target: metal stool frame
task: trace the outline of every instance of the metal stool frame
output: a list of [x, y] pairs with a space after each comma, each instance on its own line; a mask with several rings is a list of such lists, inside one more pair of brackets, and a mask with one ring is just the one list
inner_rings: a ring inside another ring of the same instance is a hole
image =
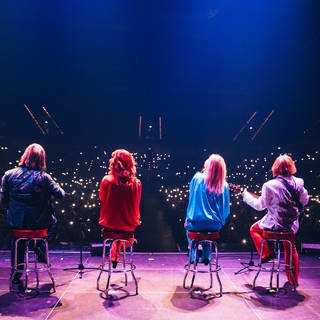
[[[274, 232], [264, 230], [263, 235], [264, 239], [261, 244], [261, 251], [260, 253], [257, 272], [254, 278], [252, 288], [255, 289], [256, 287], [256, 281], [261, 271], [270, 272], [270, 280], [269, 285], [271, 290], [273, 287], [273, 276], [276, 272], [276, 292], [279, 292], [279, 278], [281, 272], [290, 272], [291, 275], [294, 282], [293, 287], [293, 291], [296, 291], [296, 280], [293, 271], [293, 247], [294, 245], [292, 241], [294, 237], [294, 232]], [[264, 246], [266, 242], [272, 242], [274, 250], [276, 254], [276, 259], [273, 259], [271, 268], [269, 267], [264, 267], [262, 263], [262, 255]], [[289, 266], [285, 262], [281, 261], [281, 256], [284, 256], [284, 252], [281, 249], [283, 243], [289, 243]], [[287, 265], [289, 268], [285, 269]]]
[[[183, 282], [183, 288], [188, 289], [192, 289], [194, 284], [196, 274], [201, 273], [209, 273], [210, 277], [210, 286], [206, 290], [212, 289], [213, 285], [213, 278], [212, 274], [215, 273], [219, 284], [219, 296], [222, 297], [222, 284], [219, 275], [219, 271], [221, 270], [221, 266], [219, 265], [218, 254], [218, 244], [216, 240], [218, 240], [220, 235], [219, 232], [193, 232], [189, 231], [188, 235], [191, 240], [190, 244], [191, 248], [195, 248], [193, 268], [191, 268], [191, 263], [189, 258], [188, 264], [184, 267], [186, 271]], [[199, 254], [199, 246], [204, 242], [209, 243], [210, 249], [210, 254], [208, 268], [207, 270], [197, 270], [197, 261]], [[189, 272], [193, 273], [192, 274], [191, 282], [189, 288], [186, 284], [186, 282]]]
[[[119, 239], [110, 238], [106, 238], [103, 242], [102, 262], [99, 268], [100, 272], [97, 279], [97, 290], [102, 291], [100, 288], [100, 279], [103, 272], [107, 272], [108, 276], [105, 291], [108, 291], [109, 288], [111, 275], [115, 273], [124, 273], [125, 281], [125, 286], [129, 285], [128, 284], [128, 280], [127, 273], [131, 273], [133, 279], [135, 284], [135, 295], [138, 295], [138, 284], [134, 272], [136, 268], [135, 264], [133, 262], [133, 243], [127, 239], [117, 238]], [[120, 242], [120, 261], [117, 263], [122, 267], [120, 269], [112, 268], [112, 263], [111, 250], [113, 243], [118, 243], [116, 242]], [[129, 244], [129, 253], [126, 252], [126, 245]], [[109, 257], [107, 260], [106, 254], [106, 250], [109, 250]], [[107, 269], [105, 267], [107, 263]], [[126, 257], [129, 256], [129, 259]]]
[[[56, 292], [55, 283], [53, 276], [51, 272], [51, 266], [49, 258], [48, 242], [45, 238], [41, 237], [33, 237], [31, 233], [30, 236], [20, 237], [15, 240], [14, 247], [14, 264], [12, 268], [12, 273], [10, 279], [10, 291], [13, 291], [12, 282], [16, 274], [20, 273], [25, 276], [24, 287], [24, 291], [33, 288], [28, 288], [29, 273], [35, 273], [36, 279], [36, 286], [35, 290], [39, 291], [39, 272], [46, 271], [48, 274], [52, 283], [52, 292], [50, 288], [49, 292], [52, 293]], [[45, 254], [46, 262], [39, 262], [35, 249], [37, 246], [37, 244], [43, 242], [45, 246]], [[24, 262], [18, 264], [18, 247], [20, 242], [25, 241]], [[34, 260], [30, 260], [30, 252], [33, 252]], [[36, 235], [38, 231], [42, 232], [44, 230], [26, 230], [27, 231], [35, 231]], [[23, 266], [23, 269], [18, 269], [19, 266]], [[19, 232], [20, 230], [16, 230]], [[23, 232], [24, 230], [21, 230]]]

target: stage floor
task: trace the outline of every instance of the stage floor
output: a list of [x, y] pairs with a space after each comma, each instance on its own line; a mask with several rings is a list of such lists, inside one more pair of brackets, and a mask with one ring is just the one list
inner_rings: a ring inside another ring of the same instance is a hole
[[[246, 262], [249, 258], [249, 253], [220, 253], [220, 260], [221, 267], [220, 276], [223, 287], [223, 297], [214, 296], [214, 291], [219, 289], [214, 275], [214, 288], [209, 293], [196, 290], [192, 293], [182, 287], [184, 272], [183, 267], [187, 260], [187, 254], [136, 253], [134, 259], [137, 267], [135, 273], [138, 281], [139, 295], [126, 296], [128, 292], [116, 290], [118, 286], [113, 286], [111, 293], [114, 299], [106, 299], [103, 293], [96, 290], [96, 279], [99, 271], [93, 270], [87, 270], [81, 279], [76, 271], [63, 271], [64, 268], [77, 266], [79, 262], [79, 253], [61, 252], [50, 252], [57, 292], [53, 294], [40, 294], [34, 297], [17, 295], [8, 291], [9, 265], [10, 261], [8, 252], [0, 252], [0, 313], [1, 319], [78, 319], [137, 319], [141, 320], [158, 319], [227, 319], [244, 320], [291, 319], [308, 320], [320, 318], [320, 261], [319, 256], [301, 256], [300, 284], [296, 292], [291, 292], [290, 288], [285, 285], [286, 278], [283, 274], [280, 279], [281, 291], [276, 295], [265, 290], [262, 286], [268, 286], [268, 273], [261, 273], [257, 281], [257, 290], [253, 291], [250, 286], [255, 275], [254, 271], [234, 275], [242, 266], [239, 262]], [[102, 257], [93, 257], [88, 253], [84, 253], [84, 263], [86, 267], [98, 267]], [[206, 274], [197, 274], [195, 287], [205, 287], [210, 277]], [[121, 275], [112, 275], [111, 283], [119, 286], [123, 286]], [[134, 286], [129, 274], [128, 291], [133, 293]], [[48, 282], [48, 278], [44, 277], [43, 281]]]

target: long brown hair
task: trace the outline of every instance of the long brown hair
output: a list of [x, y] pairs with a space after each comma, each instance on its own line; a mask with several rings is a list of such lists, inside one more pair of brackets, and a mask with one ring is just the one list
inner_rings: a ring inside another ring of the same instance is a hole
[[112, 157], [109, 161], [109, 175], [111, 175], [119, 182], [132, 182], [136, 177], [136, 163], [134, 158], [132, 154], [126, 150], [124, 149], [117, 149], [112, 153]]
[[224, 185], [226, 178], [226, 165], [224, 160], [220, 155], [216, 154], [213, 154], [205, 161], [203, 171], [206, 175], [205, 180], [207, 187], [208, 192], [210, 193], [214, 193], [218, 195], [219, 195], [223, 193]]
[[46, 170], [46, 153], [43, 147], [37, 143], [33, 143], [28, 146], [21, 157], [19, 163], [20, 166], [24, 166], [31, 169], [36, 170]]

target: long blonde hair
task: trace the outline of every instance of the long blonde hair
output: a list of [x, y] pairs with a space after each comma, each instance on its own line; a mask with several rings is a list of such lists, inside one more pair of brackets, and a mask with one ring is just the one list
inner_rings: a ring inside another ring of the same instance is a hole
[[206, 176], [205, 178], [205, 182], [207, 186], [207, 189], [209, 193], [214, 193], [217, 195], [219, 195], [223, 193], [224, 185], [226, 178], [226, 165], [224, 160], [220, 155], [216, 154], [211, 154], [209, 158], [205, 161], [204, 165], [203, 172]]

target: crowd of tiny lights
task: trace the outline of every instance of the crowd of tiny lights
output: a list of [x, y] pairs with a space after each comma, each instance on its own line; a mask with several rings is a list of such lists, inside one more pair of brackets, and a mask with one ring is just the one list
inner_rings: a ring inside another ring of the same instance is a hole
[[[90, 241], [99, 240], [100, 235], [98, 222], [100, 203], [98, 194], [100, 181], [108, 170], [108, 159], [112, 150], [102, 150], [95, 145], [91, 151], [80, 151], [72, 157], [68, 156], [48, 160], [47, 165], [49, 174], [71, 195], [67, 198], [54, 201], [56, 211], [60, 221], [61, 234], [70, 236], [67, 240], [77, 241], [80, 237]], [[189, 183], [196, 171], [200, 171], [201, 167], [186, 163], [177, 170], [178, 166], [173, 155], [169, 153], [133, 153], [137, 163], [137, 175], [143, 184], [144, 189], [152, 178], [152, 184], [155, 188], [155, 192], [166, 205], [175, 223], [183, 225], [189, 194]], [[250, 191], [259, 194], [263, 183], [272, 178], [270, 169], [275, 158], [281, 153], [281, 148], [277, 147], [273, 152], [254, 158], [244, 158], [234, 165], [228, 167], [227, 181], [246, 188]], [[296, 160], [299, 176], [303, 177], [310, 196], [310, 201], [305, 214], [305, 224], [319, 234], [320, 226], [320, 217], [319, 213], [320, 205], [319, 182], [320, 154], [317, 150], [312, 153], [306, 154], [297, 158], [293, 155]], [[231, 191], [231, 212], [225, 227], [227, 236], [225, 240], [242, 242], [245, 246], [248, 242], [248, 229], [253, 222], [261, 218], [263, 213], [252, 210], [243, 204], [241, 194]], [[7, 146], [0, 146], [0, 152], [7, 155], [7, 158], [20, 158], [22, 150], [12, 150]], [[7, 162], [5, 170], [13, 167], [18, 164], [18, 160], [12, 160]], [[79, 230], [79, 221], [82, 226]]]

